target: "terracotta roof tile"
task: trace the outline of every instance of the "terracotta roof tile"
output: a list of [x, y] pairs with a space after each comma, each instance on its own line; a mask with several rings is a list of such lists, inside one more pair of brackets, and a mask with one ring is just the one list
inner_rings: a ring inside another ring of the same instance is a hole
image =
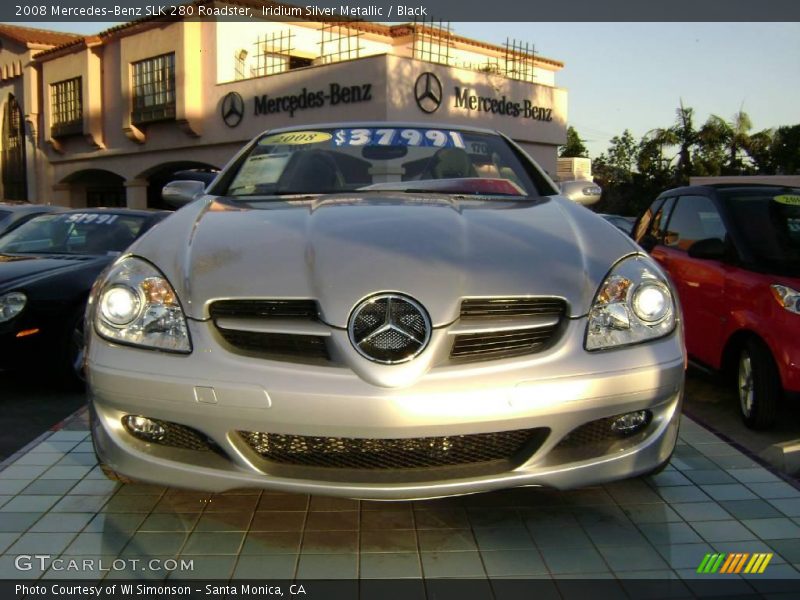
[[[360, 20], [343, 21], [339, 18], [301, 18], [301, 20], [323, 22], [341, 22], [355, 29], [390, 37], [400, 37], [412, 34], [415, 28], [430, 31], [430, 27], [413, 23], [389, 25], [368, 21]], [[112, 38], [137, 26], [145, 26], [149, 23], [182, 20], [178, 17], [150, 16], [117, 25], [105, 30], [94, 36], [100, 39], [107, 39]], [[449, 37], [453, 41], [479, 48], [500, 52], [505, 51], [504, 47], [447, 32], [444, 37]], [[39, 58], [60, 54], [62, 50], [71, 47], [84, 47], [81, 43], [85, 39], [80, 36], [72, 36], [51, 48], [35, 55]], [[289, 4], [272, 0], [225, 0], [230, 4], [249, 6], [277, 5], [288, 6], [297, 6], [297, 4]], [[540, 64], [548, 64], [559, 69], [565, 67], [563, 62], [536, 54], [534, 61]], [[195, 0], [192, 4], [196, 6], [209, 3], [214, 0]]]
[[71, 42], [80, 39], [82, 36], [76, 34], [33, 28], [19, 26], [7, 24], [0, 24], [0, 35], [22, 44], [32, 44], [52, 46], [56, 46]]

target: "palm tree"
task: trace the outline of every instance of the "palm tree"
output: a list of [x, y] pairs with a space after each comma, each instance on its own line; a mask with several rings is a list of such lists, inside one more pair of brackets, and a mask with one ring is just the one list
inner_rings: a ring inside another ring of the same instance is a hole
[[640, 174], [645, 178], [649, 180], [666, 183], [670, 179], [669, 175], [671, 159], [664, 158], [664, 146], [668, 144], [665, 140], [669, 137], [662, 129], [654, 129], [646, 133], [640, 141], [637, 156], [637, 167]]
[[694, 127], [693, 122], [694, 110], [690, 107], [685, 107], [681, 98], [679, 108], [676, 109], [676, 121], [670, 128], [652, 130], [647, 136], [661, 146], [678, 146], [678, 151], [676, 155], [677, 160], [675, 174], [675, 178], [678, 183], [686, 183], [694, 172], [692, 156], [692, 150], [699, 144], [699, 133]]
[[750, 135], [748, 145], [746, 149], [747, 153], [754, 164], [756, 172], [760, 174], [770, 174], [774, 173], [774, 161], [771, 150], [774, 143], [775, 135], [773, 129], [766, 129]]
[[682, 181], [688, 182], [689, 178], [694, 172], [692, 161], [692, 148], [696, 146], [698, 142], [698, 134], [693, 125], [693, 109], [685, 107], [681, 99], [679, 108], [676, 111], [676, 122], [671, 129], [673, 130], [678, 142], [679, 147], [677, 169], [677, 173]]
[[742, 174], [745, 170], [741, 154], [747, 151], [750, 145], [750, 137], [748, 132], [752, 129], [752, 123], [748, 115], [741, 110], [734, 114], [730, 122], [717, 115], [711, 115], [701, 129], [700, 137], [703, 143], [712, 146], [716, 145], [724, 147], [727, 155], [727, 163], [723, 169], [723, 174]]

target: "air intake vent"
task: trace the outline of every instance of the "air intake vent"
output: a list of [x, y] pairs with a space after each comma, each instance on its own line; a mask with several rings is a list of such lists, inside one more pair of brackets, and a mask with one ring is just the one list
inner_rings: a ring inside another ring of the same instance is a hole
[[512, 468], [528, 459], [541, 445], [549, 433], [548, 427], [494, 433], [414, 438], [375, 439], [303, 436], [241, 431], [237, 432], [251, 449], [267, 460], [275, 463], [336, 469], [379, 470], [418, 469], [478, 464], [496, 461], [508, 461]]
[[163, 429], [164, 435], [158, 439], [151, 439], [138, 434], [126, 425], [126, 430], [132, 435], [146, 442], [176, 448], [198, 451], [216, 451], [217, 448], [215, 443], [202, 433], [192, 428], [172, 422], [152, 419], [150, 420], [155, 423]]
[[212, 319], [227, 317], [281, 319], [288, 319], [295, 318], [299, 319], [318, 320], [318, 310], [317, 301], [311, 300], [222, 300], [214, 302], [210, 307], [210, 315]]
[[467, 357], [486, 360], [490, 359], [535, 353], [543, 349], [553, 337], [555, 330], [554, 326], [543, 329], [534, 329], [511, 331], [504, 331], [495, 333], [467, 334], [457, 336], [451, 352], [451, 358], [463, 358]]
[[316, 336], [274, 333], [266, 333], [223, 329], [217, 329], [224, 339], [233, 346], [244, 351], [278, 357], [282, 356], [291, 357], [302, 357], [310, 359], [322, 359], [326, 360], [329, 358], [325, 342], [325, 338]]
[[466, 299], [461, 304], [461, 319], [488, 318], [514, 318], [549, 315], [563, 316], [567, 306], [563, 299], [549, 298], [501, 298], [479, 299]]
[[290, 300], [248, 299], [244, 300], [222, 300], [212, 303], [209, 310], [217, 330], [233, 351], [270, 359], [294, 362], [316, 362], [329, 360], [326, 339], [330, 334], [328, 328], [318, 320], [319, 310], [315, 300]]
[[547, 348], [556, 340], [566, 313], [566, 303], [563, 299], [548, 297], [531, 298], [527, 297], [515, 298], [466, 299], [462, 303], [459, 323], [450, 329], [454, 339], [450, 359], [459, 360], [490, 360], [537, 353]]

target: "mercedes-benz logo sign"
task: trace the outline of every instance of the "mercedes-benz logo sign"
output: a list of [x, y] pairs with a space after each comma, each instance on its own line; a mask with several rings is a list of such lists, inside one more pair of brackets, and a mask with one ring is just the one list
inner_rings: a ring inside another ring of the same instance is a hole
[[244, 101], [242, 97], [239, 93], [232, 91], [224, 96], [221, 105], [221, 115], [224, 122], [227, 126], [232, 128], [238, 126], [244, 115]]
[[430, 320], [424, 308], [417, 302], [409, 297], [394, 293], [384, 293], [369, 297], [357, 305], [351, 314], [348, 326], [349, 337], [356, 350], [363, 356], [371, 361], [383, 364], [396, 364], [408, 361], [419, 355], [425, 348], [430, 340], [431, 330]]
[[417, 79], [415, 83], [414, 90], [416, 102], [419, 108], [424, 112], [429, 114], [435, 112], [441, 104], [443, 95], [443, 90], [441, 82], [435, 74], [430, 72], [423, 72]]

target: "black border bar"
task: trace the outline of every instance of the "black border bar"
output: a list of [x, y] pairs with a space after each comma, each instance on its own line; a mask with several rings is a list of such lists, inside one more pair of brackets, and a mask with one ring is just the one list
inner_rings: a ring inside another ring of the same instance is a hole
[[800, 2], [792, 0], [672, 0], [661, 2], [650, 0], [486, 0], [475, 2], [459, 0], [295, 0], [283, 4], [266, 0], [228, 0], [229, 11], [241, 13], [224, 16], [209, 16], [209, 7], [223, 5], [223, 1], [201, 0], [193, 2], [177, 0], [10, 0], [0, 3], [0, 20], [7, 23], [22, 22], [126, 22], [145, 18], [168, 21], [180, 16], [201, 20], [221, 18], [235, 21], [272, 20], [291, 13], [314, 21], [326, 15], [333, 20], [360, 20], [380, 22], [408, 22], [416, 20], [432, 20], [486, 22], [765, 22], [800, 21]]

